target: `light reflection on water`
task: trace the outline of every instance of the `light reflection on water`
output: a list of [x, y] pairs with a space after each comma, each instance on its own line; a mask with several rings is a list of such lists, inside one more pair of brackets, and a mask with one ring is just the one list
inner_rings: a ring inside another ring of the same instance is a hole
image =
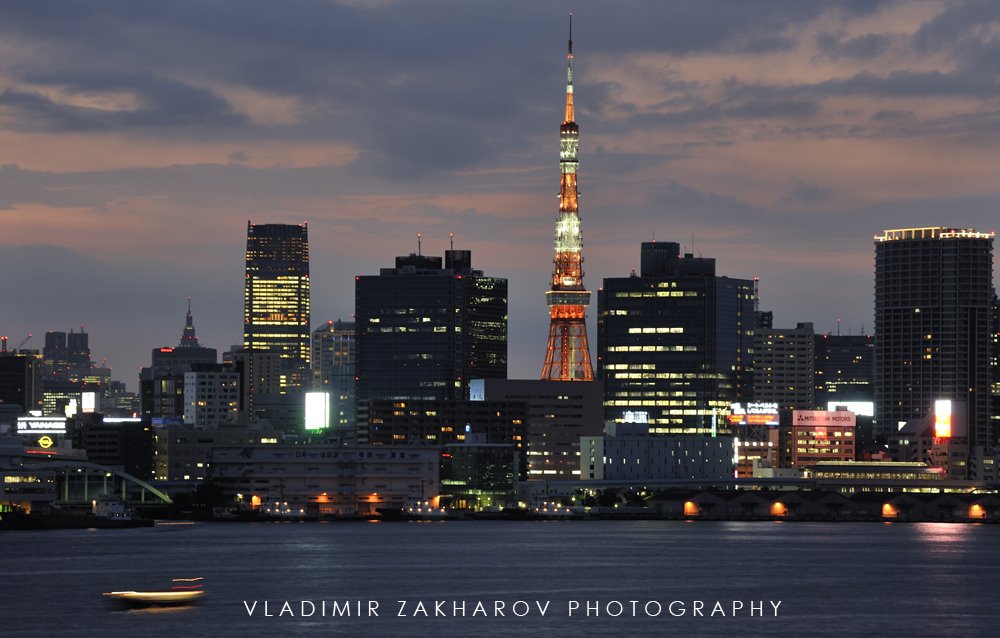
[[[769, 634], [774, 636], [921, 635], [931, 628], [939, 635], [995, 635], [1000, 615], [991, 599], [1000, 558], [1000, 526], [929, 523], [906, 524], [643, 521], [457, 522], [435, 524], [205, 524], [119, 531], [22, 532], [0, 535], [7, 548], [0, 578], [0, 600], [9, 601], [14, 591], [21, 604], [4, 606], [3, 637], [13, 636], [346, 635], [359, 636], [573, 636], [617, 633], [625, 636]], [[566, 617], [569, 600], [712, 601], [782, 600], [779, 618]], [[552, 613], [543, 618], [394, 618], [393, 600], [552, 600]], [[203, 574], [208, 597], [198, 606], [114, 612], [100, 602], [103, 591], [163, 589], [174, 576]], [[241, 601], [347, 600], [379, 600], [387, 613], [379, 618], [249, 618]]]

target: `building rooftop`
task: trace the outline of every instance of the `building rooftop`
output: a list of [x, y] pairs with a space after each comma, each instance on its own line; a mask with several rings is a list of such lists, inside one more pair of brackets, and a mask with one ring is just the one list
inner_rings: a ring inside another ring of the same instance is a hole
[[985, 232], [979, 232], [974, 229], [941, 227], [922, 227], [918, 228], [891, 229], [884, 230], [882, 235], [874, 235], [874, 241], [879, 242], [905, 240], [940, 239], [992, 239], [995, 235], [995, 231]]

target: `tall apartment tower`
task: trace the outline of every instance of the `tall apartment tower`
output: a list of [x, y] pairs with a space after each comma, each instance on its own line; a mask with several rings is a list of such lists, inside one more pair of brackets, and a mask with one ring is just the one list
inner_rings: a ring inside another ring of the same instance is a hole
[[355, 335], [355, 321], [327, 321], [312, 333], [312, 386], [314, 390], [329, 392], [332, 400], [331, 413], [332, 424], [336, 427], [344, 428], [353, 427], [356, 422], [355, 404], [356, 400], [355, 383], [356, 364]]
[[274, 353], [282, 359], [282, 388], [301, 388], [308, 385], [310, 353], [310, 291], [308, 230], [307, 225], [267, 224], [255, 224], [248, 222], [246, 259], [244, 319], [244, 349], [248, 351]]
[[567, 77], [564, 120], [560, 127], [560, 159], [561, 177], [559, 213], [556, 224], [554, 269], [550, 289], [546, 294], [550, 315], [550, 329], [541, 379], [557, 381], [588, 381], [594, 378], [586, 329], [586, 308], [590, 302], [590, 292], [584, 287], [583, 278], [582, 237], [578, 205], [577, 179], [579, 128], [575, 121], [573, 80], [572, 19], [571, 15], [567, 60]]
[[958, 228], [926, 227], [889, 230], [875, 236], [875, 341], [876, 428], [880, 434], [887, 435], [896, 432], [901, 423], [922, 418], [933, 413], [936, 399], [951, 399], [967, 402], [970, 453], [975, 446], [991, 447], [994, 443], [989, 433], [990, 411], [990, 386], [991, 310], [994, 294], [992, 281], [994, 233]]
[[359, 411], [370, 400], [443, 400], [468, 399], [469, 380], [476, 378], [507, 378], [507, 279], [486, 276], [472, 267], [470, 250], [447, 250], [443, 267], [441, 258], [416, 254], [396, 258], [394, 268], [383, 268], [378, 276], [356, 276], [356, 344], [357, 398]]
[[756, 328], [754, 336], [753, 371], [753, 397], [756, 402], [775, 402], [782, 408], [809, 410], [815, 408], [815, 335], [812, 323], [798, 323], [795, 329]]
[[709, 434], [724, 430], [731, 403], [749, 398], [754, 316], [754, 281], [716, 276], [714, 259], [679, 254], [680, 245], [672, 242], [643, 242], [640, 274], [619, 278], [606, 278], [598, 296], [598, 374], [605, 380], [605, 422], [621, 423], [633, 421], [649, 424], [649, 432], [656, 434]]

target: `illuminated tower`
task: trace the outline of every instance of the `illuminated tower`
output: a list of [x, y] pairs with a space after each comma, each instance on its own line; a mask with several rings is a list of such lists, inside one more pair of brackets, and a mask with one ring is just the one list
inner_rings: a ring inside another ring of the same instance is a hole
[[582, 238], [578, 208], [577, 177], [579, 129], [575, 122], [573, 88], [572, 15], [570, 15], [570, 33], [567, 59], [568, 63], [565, 110], [565, 117], [560, 129], [560, 155], [561, 181], [559, 214], [556, 225], [554, 269], [551, 288], [546, 294], [551, 318], [546, 356], [541, 376], [543, 380], [564, 381], [585, 381], [594, 380], [586, 330], [586, 308], [590, 300], [590, 292], [583, 286], [582, 253]]
[[245, 285], [244, 328], [244, 349], [248, 351], [278, 354], [281, 360], [281, 388], [303, 387], [307, 384], [310, 356], [310, 293], [308, 237], [306, 225], [266, 224], [253, 224], [248, 222]]

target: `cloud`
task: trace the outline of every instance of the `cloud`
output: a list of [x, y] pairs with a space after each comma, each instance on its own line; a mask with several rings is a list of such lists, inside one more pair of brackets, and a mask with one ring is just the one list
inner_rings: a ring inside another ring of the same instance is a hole
[[789, 179], [792, 187], [789, 193], [781, 199], [781, 203], [788, 204], [796, 204], [807, 205], [827, 201], [831, 196], [833, 192], [829, 189], [824, 187], [799, 178], [793, 175]]
[[[174, 341], [181, 321], [163, 308], [195, 291], [198, 332], [220, 349], [238, 333], [245, 220], [311, 222], [317, 319], [350, 315], [354, 273], [372, 273], [411, 249], [416, 231], [439, 253], [453, 231], [485, 270], [511, 277], [512, 373], [537, 375], [547, 318], [542, 295], [551, 267], [565, 70], [566, 9], [561, 3], [359, 2], [232, 0], [9, 3], [0, 10], [0, 218], [5, 264], [33, 275], [5, 277], [30, 313], [3, 308], [7, 333], [88, 323], [114, 351], [113, 360], [145, 361], [149, 348]], [[1000, 136], [998, 4], [949, 0], [916, 9], [902, 1], [661, 2], [581, 0], [575, 4], [576, 93], [581, 136], [580, 188], [588, 282], [595, 289], [603, 276], [626, 275], [650, 234], [688, 244], [692, 233], [701, 252], [718, 258], [722, 274], [764, 277], [766, 304], [795, 321], [840, 314], [855, 325], [870, 316], [870, 233], [897, 225], [952, 223], [990, 227], [1000, 198], [992, 166]], [[49, 303], [45, 290], [59, 282], [65, 272], [74, 304]], [[114, 339], [124, 316], [133, 332]], [[833, 301], [816, 281], [839, 287]]]
[[892, 43], [892, 38], [885, 34], [868, 34], [852, 38], [844, 38], [843, 34], [836, 34], [824, 32], [817, 36], [817, 45], [822, 53], [832, 58], [868, 59], [877, 57], [887, 51]]

